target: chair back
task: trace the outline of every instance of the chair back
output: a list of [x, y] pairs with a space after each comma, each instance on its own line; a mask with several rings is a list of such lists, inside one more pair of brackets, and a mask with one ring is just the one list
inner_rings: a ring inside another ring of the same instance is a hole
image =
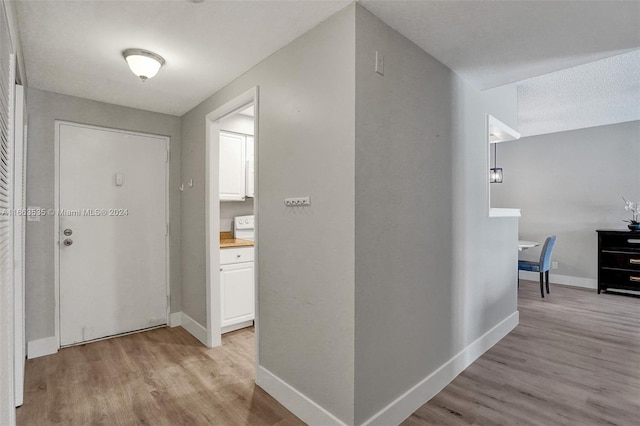
[[546, 239], [541, 252], [539, 264], [540, 266], [540, 272], [544, 272], [550, 270], [551, 264], [551, 257], [552, 251], [556, 241], [557, 236], [551, 236], [546, 238]]

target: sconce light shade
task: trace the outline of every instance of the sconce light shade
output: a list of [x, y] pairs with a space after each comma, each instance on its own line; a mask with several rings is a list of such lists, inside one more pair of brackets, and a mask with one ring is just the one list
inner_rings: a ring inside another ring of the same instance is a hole
[[491, 168], [490, 171], [490, 183], [502, 183], [503, 181], [503, 169], [501, 168]]
[[132, 72], [139, 77], [143, 82], [150, 78], [154, 77], [162, 66], [165, 64], [165, 60], [161, 56], [149, 51], [141, 49], [127, 49], [123, 52], [123, 56], [127, 62]]

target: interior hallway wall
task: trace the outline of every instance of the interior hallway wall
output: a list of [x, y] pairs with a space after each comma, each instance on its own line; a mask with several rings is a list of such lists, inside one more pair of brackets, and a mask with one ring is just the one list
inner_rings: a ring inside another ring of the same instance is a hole
[[[355, 365], [355, 424], [361, 424], [443, 364], [451, 357], [452, 239], [451, 110], [452, 94], [451, 89], [452, 71], [359, 5], [356, 17], [356, 214]], [[377, 74], [374, 68], [376, 51], [384, 57], [384, 76]]]
[[[459, 355], [465, 351], [462, 362], [470, 362], [482, 353], [469, 348], [479, 341], [481, 346], [496, 341], [517, 324], [516, 288], [517, 218], [488, 218], [485, 114], [492, 114], [517, 129], [517, 102], [515, 85], [484, 92], [478, 91], [436, 60], [363, 8], [358, 6], [356, 30], [356, 299], [355, 424], [362, 424], [392, 404], [408, 407], [394, 401], [408, 391], [420, 396], [437, 391], [439, 379], [428, 379], [440, 371], [455, 370]], [[374, 73], [375, 51], [384, 55], [384, 77]]]
[[[257, 149], [258, 213], [257, 222], [259, 287], [259, 368], [267, 370], [346, 423], [353, 422], [354, 236], [354, 199], [355, 5], [350, 5], [295, 40], [257, 65], [182, 117], [182, 164], [183, 182], [194, 178], [194, 187], [183, 193], [183, 307], [183, 312], [204, 326], [206, 318], [205, 255], [205, 171], [205, 115], [254, 87], [259, 86], [259, 124]], [[302, 208], [289, 208], [284, 205], [284, 197], [311, 196], [311, 206]]]
[[488, 194], [488, 171], [487, 114], [491, 115], [517, 131], [517, 91], [515, 85], [508, 85], [489, 90], [480, 91], [455, 74], [452, 84], [453, 96], [453, 194], [453, 288], [451, 325], [452, 331], [453, 352], [470, 345], [495, 327], [503, 325], [508, 330], [517, 323], [517, 261], [518, 217], [489, 217]]
[[[27, 88], [28, 124], [27, 205], [48, 209], [54, 207], [54, 161], [55, 119], [91, 125], [169, 136], [171, 153], [169, 185], [169, 203], [171, 228], [170, 237], [170, 274], [171, 312], [181, 311], [181, 287], [180, 224], [180, 164], [181, 146], [180, 121], [178, 117], [109, 104], [35, 89]], [[28, 342], [54, 336], [54, 243], [55, 233], [53, 216], [45, 216], [38, 222], [26, 222], [26, 262], [28, 266], [26, 272], [26, 335]]]

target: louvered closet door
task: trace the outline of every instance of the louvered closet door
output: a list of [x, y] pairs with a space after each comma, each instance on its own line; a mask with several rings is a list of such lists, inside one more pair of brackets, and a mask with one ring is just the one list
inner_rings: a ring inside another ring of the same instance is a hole
[[14, 355], [15, 342], [14, 337], [14, 324], [13, 257], [13, 216], [10, 211], [13, 207], [13, 158], [12, 154], [13, 134], [13, 94], [15, 79], [15, 62], [12, 48], [6, 25], [7, 21], [4, 12], [4, 8], [0, 8], [0, 165], [0, 212], [5, 214], [0, 214], [0, 384], [0, 424], [11, 424], [15, 422]]

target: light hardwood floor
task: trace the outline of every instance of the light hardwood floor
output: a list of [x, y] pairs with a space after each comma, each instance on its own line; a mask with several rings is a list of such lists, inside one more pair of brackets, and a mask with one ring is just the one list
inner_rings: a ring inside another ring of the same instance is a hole
[[539, 292], [539, 283], [522, 280], [519, 291], [520, 325], [470, 366], [442, 391], [403, 422], [403, 426], [442, 425], [573, 425], [580, 426], [603, 425], [640, 425], [640, 298], [609, 294], [596, 294], [595, 290], [579, 289], [552, 285], [550, 295], [542, 299]]
[[163, 328], [64, 349], [56, 354], [27, 361], [24, 405], [17, 410], [17, 424], [26, 426], [55, 424], [74, 425], [104, 424], [109, 425], [296, 425], [303, 423], [265, 392], [254, 384], [255, 374], [255, 338], [253, 328], [225, 334], [221, 348], [208, 349], [182, 328]]
[[[466, 370], [434, 398], [405, 420], [404, 426], [431, 425], [636, 425], [640, 416], [640, 299], [552, 285], [550, 298], [540, 299], [538, 283], [522, 280], [519, 292], [520, 325]], [[17, 411], [18, 425], [86, 424], [219, 425], [295, 425], [303, 423], [254, 384], [254, 329], [247, 329], [225, 335], [221, 348], [207, 349], [181, 328], [165, 328], [62, 350], [57, 354], [27, 361], [25, 404]]]

